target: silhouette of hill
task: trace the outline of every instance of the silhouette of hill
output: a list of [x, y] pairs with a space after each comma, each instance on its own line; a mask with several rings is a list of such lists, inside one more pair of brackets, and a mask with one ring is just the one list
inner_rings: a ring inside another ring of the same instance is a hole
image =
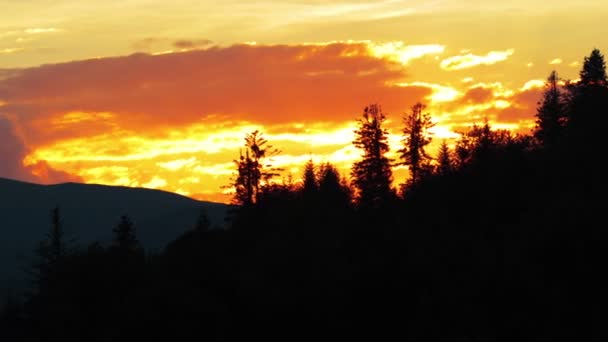
[[213, 225], [221, 225], [228, 206], [224, 204], [199, 201], [176, 194], [158, 190], [88, 184], [69, 183], [53, 185], [41, 185], [0, 178], [0, 216], [2, 220], [0, 227], [0, 284], [5, 284], [9, 287], [22, 286], [25, 276], [23, 269], [29, 267], [35, 249], [39, 241], [44, 240], [50, 225], [50, 209], [59, 206], [68, 241], [73, 240], [75, 244], [85, 246], [94, 241], [105, 243], [109, 242], [112, 236], [112, 229], [118, 222], [121, 215], [127, 214], [134, 220], [138, 240], [148, 251], [157, 251], [195, 225], [200, 209], [205, 208]]

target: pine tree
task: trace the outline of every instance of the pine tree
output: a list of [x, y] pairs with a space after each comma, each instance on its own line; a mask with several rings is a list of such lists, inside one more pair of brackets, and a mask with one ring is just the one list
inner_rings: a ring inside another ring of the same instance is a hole
[[68, 255], [67, 250], [62, 220], [59, 207], [56, 207], [51, 210], [50, 217], [50, 221], [51, 225], [45, 240], [40, 243], [36, 253], [39, 259], [34, 266], [35, 280], [38, 286], [40, 292], [45, 291], [54, 280], [63, 260]]
[[403, 148], [399, 151], [402, 164], [410, 166], [411, 178], [410, 182], [413, 184], [417, 183], [420, 177], [421, 171], [428, 167], [429, 163], [432, 158], [425, 152], [425, 148], [431, 141], [429, 129], [434, 126], [429, 114], [423, 112], [425, 107], [422, 103], [417, 103], [411, 108], [411, 112], [404, 117], [403, 140]]
[[340, 174], [334, 165], [328, 162], [322, 164], [319, 168], [317, 175], [319, 196], [320, 202], [332, 206], [345, 206], [349, 204], [351, 199], [351, 194], [350, 187], [341, 179]]
[[604, 57], [598, 49], [594, 49], [588, 57], [585, 57], [583, 67], [580, 73], [580, 83], [584, 85], [591, 85], [593, 84], [606, 85], [607, 81], [606, 68]]
[[59, 207], [55, 207], [51, 212], [51, 228], [47, 236], [48, 242], [48, 258], [49, 262], [55, 262], [65, 256], [66, 252], [65, 248], [64, 233], [62, 218], [61, 217]]
[[235, 190], [235, 195], [233, 200], [236, 204], [244, 206], [250, 206], [256, 203], [261, 190], [262, 182], [268, 183], [272, 177], [277, 176], [277, 169], [272, 168], [270, 164], [264, 164], [266, 158], [278, 154], [279, 151], [270, 146], [259, 131], [255, 131], [245, 135], [245, 154], [241, 151], [239, 160], [234, 161], [237, 167], [238, 173], [233, 183]]
[[208, 232], [211, 228], [211, 222], [207, 214], [207, 212], [205, 208], [201, 208], [199, 212], [199, 214], [194, 230], [197, 232]]
[[137, 250], [138, 246], [138, 241], [136, 237], [135, 227], [132, 221], [128, 215], [122, 215], [119, 222], [113, 230], [114, 234], [114, 238], [112, 242], [114, 248], [120, 251], [127, 252], [133, 252]]
[[318, 183], [315, 171], [315, 167], [314, 163], [311, 159], [306, 162], [304, 169], [303, 178], [302, 191], [305, 196], [310, 196], [316, 193], [318, 189]]
[[443, 141], [440, 146], [437, 159], [438, 161], [438, 165], [437, 170], [438, 174], [442, 175], [446, 175], [452, 173], [453, 169], [453, 165], [451, 153], [446, 141]]
[[596, 153], [595, 149], [604, 144], [603, 139], [604, 120], [608, 111], [608, 84], [606, 80], [606, 74], [604, 56], [595, 48], [588, 57], [585, 57], [583, 66], [580, 74], [581, 80], [577, 83], [571, 84], [568, 89], [567, 123], [566, 127], [571, 146], [575, 146], [575, 154], [582, 158], [592, 158]]
[[536, 128], [534, 134], [535, 138], [544, 146], [548, 148], [553, 147], [558, 143], [563, 134], [562, 129], [564, 117], [563, 97], [558, 85], [558, 76], [556, 71], [552, 71], [546, 83], [547, 88], [544, 93], [542, 101], [539, 104], [536, 115]]
[[353, 183], [358, 193], [358, 199], [360, 207], [377, 208], [388, 201], [393, 195], [391, 187], [392, 180], [391, 161], [384, 155], [389, 151], [388, 138], [388, 131], [381, 126], [386, 119], [385, 115], [378, 104], [372, 104], [364, 109], [363, 117], [358, 120], [359, 128], [355, 131], [356, 137], [354, 143], [356, 147], [363, 150], [363, 158], [354, 164], [351, 171], [351, 176], [353, 179]]

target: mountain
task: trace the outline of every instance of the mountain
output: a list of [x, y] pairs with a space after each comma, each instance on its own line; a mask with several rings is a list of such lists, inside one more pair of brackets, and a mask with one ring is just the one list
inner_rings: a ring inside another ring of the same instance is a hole
[[50, 213], [52, 208], [59, 206], [67, 239], [74, 240], [74, 245], [85, 246], [94, 241], [106, 244], [111, 240], [113, 227], [117, 224], [121, 215], [126, 214], [130, 216], [135, 225], [138, 240], [149, 251], [160, 251], [166, 244], [193, 227], [197, 220], [201, 207], [205, 209], [213, 225], [221, 226], [228, 208], [225, 204], [199, 201], [172, 193], [150, 189], [71, 183], [52, 185], [41, 185], [0, 178], [0, 291], [9, 288], [22, 288], [28, 279], [25, 270], [29, 268], [34, 258], [34, 251], [40, 241], [44, 239], [50, 227]]

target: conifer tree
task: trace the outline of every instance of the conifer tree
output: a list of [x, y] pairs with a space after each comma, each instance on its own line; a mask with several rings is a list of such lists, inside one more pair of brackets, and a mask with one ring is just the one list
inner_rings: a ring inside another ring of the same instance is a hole
[[446, 142], [447, 141], [443, 141], [440, 146], [437, 159], [438, 163], [437, 172], [441, 175], [446, 175], [452, 173], [453, 169], [453, 164], [452, 159], [451, 152]]
[[262, 182], [268, 183], [271, 178], [278, 175], [276, 169], [266, 162], [267, 158], [279, 153], [278, 150], [267, 144], [267, 139], [266, 141], [258, 130], [245, 135], [245, 154], [241, 150], [239, 160], [234, 161], [237, 167], [238, 173], [233, 183], [235, 190], [235, 195], [233, 200], [236, 204], [244, 206], [250, 206], [256, 203], [261, 190]]
[[604, 56], [595, 48], [588, 57], [585, 57], [583, 66], [580, 72], [580, 82], [571, 84], [568, 88], [567, 125], [567, 132], [570, 139], [571, 146], [577, 146], [575, 154], [581, 156], [586, 155], [585, 159], [596, 153], [595, 149], [603, 144], [604, 119], [608, 111], [608, 83], [606, 79], [606, 74]]
[[402, 164], [410, 166], [411, 178], [411, 183], [415, 184], [419, 179], [421, 171], [427, 167], [432, 158], [425, 152], [425, 148], [431, 141], [429, 130], [434, 126], [429, 114], [423, 112], [425, 107], [422, 103], [417, 103], [411, 108], [411, 112], [404, 117], [403, 140], [403, 148], [399, 151]]
[[64, 232], [62, 219], [60, 213], [59, 207], [55, 207], [51, 212], [51, 228], [47, 236], [48, 242], [48, 258], [50, 262], [54, 262], [62, 258], [66, 254], [65, 247]]
[[304, 196], [309, 196], [317, 192], [318, 188], [318, 183], [315, 168], [314, 162], [310, 158], [306, 163], [304, 167], [303, 180], [302, 189]]
[[382, 125], [386, 119], [385, 115], [378, 104], [373, 104], [365, 108], [361, 119], [358, 120], [359, 127], [355, 132], [356, 137], [354, 143], [355, 146], [363, 151], [363, 158], [354, 164], [351, 171], [351, 175], [354, 185], [357, 190], [359, 205], [363, 207], [376, 208], [380, 206], [393, 196], [393, 192], [391, 188], [392, 179], [391, 162], [385, 155], [389, 150], [388, 139], [388, 131]]
[[53, 281], [62, 261], [67, 256], [67, 250], [62, 220], [59, 207], [51, 209], [50, 220], [51, 225], [45, 240], [40, 243], [36, 253], [39, 259], [34, 267], [35, 269], [35, 279], [40, 291], [44, 291], [44, 288], [48, 287], [49, 283]]
[[604, 57], [598, 49], [593, 49], [591, 53], [588, 57], [585, 57], [583, 67], [580, 73], [580, 83], [584, 85], [590, 85], [594, 84], [599, 85], [606, 85], [607, 81], [606, 68]]
[[320, 165], [317, 175], [318, 183], [319, 199], [324, 203], [328, 203], [334, 206], [343, 204], [346, 205], [351, 201], [351, 194], [350, 187], [341, 179], [339, 171], [331, 163], [327, 162]]
[[201, 208], [199, 212], [199, 216], [196, 223], [194, 230], [197, 232], [208, 232], [211, 228], [211, 222], [209, 218], [205, 209], [206, 208]]
[[137, 250], [138, 246], [138, 241], [136, 235], [135, 227], [132, 221], [128, 215], [122, 215], [119, 222], [113, 230], [114, 234], [113, 242], [113, 246], [118, 250], [126, 252], [133, 252]]
[[534, 136], [544, 147], [554, 147], [562, 136], [562, 125], [564, 118], [564, 112], [562, 94], [558, 85], [558, 75], [556, 71], [552, 71], [546, 83], [546, 89], [543, 95], [543, 98], [539, 104], [536, 115], [536, 128], [534, 132]]

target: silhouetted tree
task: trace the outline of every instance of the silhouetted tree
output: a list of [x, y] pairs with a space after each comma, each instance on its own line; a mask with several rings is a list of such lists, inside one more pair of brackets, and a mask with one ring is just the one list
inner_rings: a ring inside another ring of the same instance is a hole
[[388, 139], [388, 131], [382, 125], [386, 119], [385, 115], [378, 104], [373, 104], [365, 108], [361, 119], [358, 120], [359, 128], [355, 131], [356, 137], [354, 143], [356, 147], [363, 150], [363, 159], [355, 163], [352, 168], [351, 175], [353, 179], [353, 183], [357, 191], [359, 205], [363, 207], [376, 208], [380, 206], [393, 196], [393, 192], [391, 188], [392, 179], [391, 162], [385, 155], [389, 150]]
[[607, 81], [606, 68], [604, 57], [598, 49], [593, 49], [591, 53], [588, 57], [585, 57], [583, 67], [580, 73], [580, 83], [584, 85], [591, 85], [593, 84], [606, 85]]
[[606, 76], [604, 56], [595, 48], [588, 57], [585, 57], [584, 63], [580, 74], [581, 80], [577, 83], [570, 84], [568, 88], [569, 93], [567, 115], [568, 120], [567, 125], [571, 146], [574, 147], [574, 153], [583, 159], [590, 159], [592, 155], [596, 154], [594, 150], [603, 144], [603, 132], [604, 126], [603, 121], [608, 111], [608, 85], [606, 80]]
[[308, 198], [317, 192], [318, 188], [318, 183], [315, 168], [314, 162], [310, 158], [306, 163], [304, 167], [303, 178], [302, 191], [304, 196]]
[[51, 224], [45, 240], [40, 243], [36, 253], [39, 259], [35, 267], [35, 277], [39, 287], [39, 291], [43, 291], [40, 289], [48, 286], [60, 265], [59, 265], [67, 254], [67, 250], [64, 229], [59, 207], [56, 207], [51, 210], [50, 217], [50, 222]]
[[267, 182], [273, 177], [277, 175], [276, 169], [272, 169], [271, 165], [264, 163], [266, 158], [279, 153], [278, 150], [267, 144], [267, 140], [263, 138], [261, 133], [257, 130], [253, 132], [245, 135], [245, 154], [241, 150], [239, 160], [234, 161], [237, 167], [238, 173], [233, 184], [235, 191], [234, 202], [240, 205], [247, 206], [254, 205], [261, 190], [262, 181]]
[[456, 143], [455, 149], [456, 165], [459, 168], [463, 168], [470, 160], [472, 152], [472, 147], [473, 143], [471, 138], [467, 132], [459, 132], [460, 136]]
[[207, 232], [212, 229], [211, 228], [211, 222], [208, 216], [207, 212], [205, 208], [201, 208], [199, 212], [199, 215], [195, 226], [194, 229], [196, 232]]
[[425, 146], [429, 144], [431, 140], [429, 129], [435, 126], [428, 113], [423, 113], [425, 107], [422, 103], [418, 103], [411, 107], [411, 112], [404, 117], [403, 140], [403, 148], [399, 150], [401, 159], [403, 165], [408, 165], [411, 173], [411, 184], [415, 184], [419, 179], [420, 174], [423, 169], [428, 168], [431, 157], [425, 151]]
[[344, 179], [341, 179], [339, 171], [330, 162], [321, 164], [317, 173], [319, 196], [321, 202], [330, 204], [331, 205], [348, 205], [351, 199], [351, 191], [349, 186]]
[[138, 241], [136, 235], [135, 227], [132, 221], [128, 215], [122, 215], [119, 222], [113, 230], [114, 234], [112, 244], [114, 248], [120, 251], [129, 252], [135, 252], [138, 248]]
[[447, 141], [443, 141], [439, 148], [437, 159], [438, 163], [437, 170], [438, 174], [442, 175], [446, 175], [452, 173], [453, 169], [453, 164], [452, 159], [451, 152], [446, 142]]
[[456, 154], [458, 167], [462, 167], [473, 163], [479, 165], [487, 164], [495, 155], [496, 149], [515, 142], [515, 137], [507, 130], [492, 130], [490, 123], [486, 117], [482, 126], [475, 124], [467, 131], [462, 132], [460, 137], [456, 144]]
[[563, 136], [563, 121], [565, 117], [564, 110], [564, 106], [561, 92], [558, 83], [559, 79], [556, 71], [552, 71], [546, 83], [546, 89], [543, 95], [543, 99], [539, 103], [536, 114], [536, 128], [533, 134], [537, 140], [546, 147], [554, 147]]
[[62, 220], [60, 213], [59, 207], [55, 207], [51, 212], [51, 228], [47, 236], [48, 246], [48, 258], [50, 262], [56, 261], [62, 258], [66, 254], [64, 236], [65, 235], [63, 227]]

